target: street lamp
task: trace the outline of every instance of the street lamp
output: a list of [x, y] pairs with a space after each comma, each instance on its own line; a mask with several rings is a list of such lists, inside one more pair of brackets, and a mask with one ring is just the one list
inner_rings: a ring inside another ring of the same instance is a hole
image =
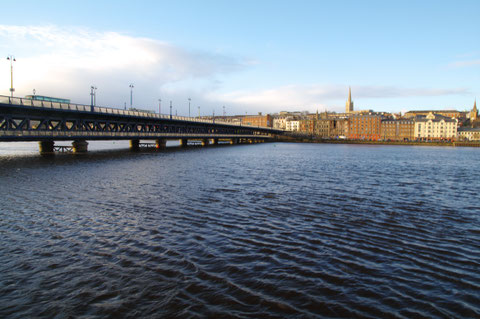
[[172, 119], [172, 101], [170, 101], [170, 119]]
[[158, 98], [159, 104], [159, 114], [161, 114], [161, 101], [163, 100], [159, 99]]
[[14, 56], [13, 55], [9, 55], [8, 57], [7, 55], [7, 60], [9, 60], [11, 65], [11, 87], [10, 89], [12, 99], [13, 97], [13, 92], [16, 90], [13, 87], [13, 62], [16, 62], [16, 60]]
[[95, 92], [97, 88], [95, 86], [91, 86], [91, 94], [90, 92], [91, 98], [91, 109], [92, 113], [94, 111], [94, 107], [96, 103], [96, 96], [95, 98], [96, 93]]
[[198, 106], [198, 115], [199, 113], [198, 117], [200, 118], [201, 117], [200, 114], [200, 106]]
[[130, 90], [131, 88], [130, 92], [131, 90], [130, 95], [130, 108], [134, 107], [133, 106], [133, 90], [134, 86], [135, 85], [131, 84], [129, 86]]
[[191, 98], [188, 98], [189, 104], [189, 117], [191, 117], [190, 110], [190, 106]]

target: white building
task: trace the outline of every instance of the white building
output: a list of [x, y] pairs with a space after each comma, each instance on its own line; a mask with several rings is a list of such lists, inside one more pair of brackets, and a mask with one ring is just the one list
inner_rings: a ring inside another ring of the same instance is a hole
[[284, 116], [280, 116], [273, 119], [273, 128], [277, 129], [281, 129], [285, 130], [286, 128], [286, 117]]
[[457, 132], [458, 120], [456, 119], [446, 117], [436, 114], [430, 113], [425, 116], [418, 116], [415, 118], [414, 135], [415, 139], [426, 140], [436, 140], [455, 139], [457, 136]]
[[474, 141], [480, 141], [480, 128], [460, 128], [458, 132], [458, 138], [459, 140]]
[[300, 129], [300, 121], [296, 119], [291, 118], [287, 118], [285, 124], [285, 130], [288, 131], [299, 131]]

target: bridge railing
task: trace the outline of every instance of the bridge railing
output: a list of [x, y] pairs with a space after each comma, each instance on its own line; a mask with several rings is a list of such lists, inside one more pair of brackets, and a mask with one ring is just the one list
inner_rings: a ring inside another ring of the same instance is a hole
[[[155, 119], [167, 119], [185, 121], [218, 124], [234, 126], [244, 126], [261, 128], [261, 129], [266, 130], [279, 131], [270, 127], [256, 126], [237, 124], [219, 120], [213, 120], [190, 117], [176, 116], [151, 112], [147, 112], [135, 110], [127, 110], [116, 108], [93, 106], [93, 112], [129, 116], [145, 117]], [[86, 105], [70, 103], [63, 103], [47, 101], [36, 100], [28, 98], [13, 97], [0, 95], [0, 103], [5, 104], [26, 106], [51, 109], [57, 109], [77, 111], [90, 112], [92, 111], [92, 105]]]

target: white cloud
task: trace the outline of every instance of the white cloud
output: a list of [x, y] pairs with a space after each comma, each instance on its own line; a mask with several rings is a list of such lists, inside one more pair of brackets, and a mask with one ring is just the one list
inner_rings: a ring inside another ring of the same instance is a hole
[[[205, 86], [209, 82], [215, 85], [217, 76], [241, 70], [247, 65], [232, 57], [205, 52], [191, 51], [163, 42], [146, 38], [135, 37], [114, 32], [96, 32], [83, 28], [60, 28], [56, 26], [10, 26], [0, 25], [0, 51], [15, 48], [17, 61], [14, 65], [14, 84], [18, 95], [30, 94], [34, 87], [38, 94], [69, 97], [74, 101], [87, 103], [90, 84], [95, 84], [98, 88], [99, 105], [117, 105], [128, 99], [130, 82], [135, 84], [136, 102], [145, 104], [159, 96], [164, 85], [183, 81], [198, 82]], [[0, 87], [4, 94], [8, 94], [9, 77], [0, 77]], [[9, 65], [6, 60], [1, 66], [0, 74], [9, 74]]]
[[455, 68], [467, 67], [472, 66], [476, 66], [480, 65], [480, 59], [474, 59], [476, 60], [471, 60], [457, 61], [450, 64], [449, 66]]

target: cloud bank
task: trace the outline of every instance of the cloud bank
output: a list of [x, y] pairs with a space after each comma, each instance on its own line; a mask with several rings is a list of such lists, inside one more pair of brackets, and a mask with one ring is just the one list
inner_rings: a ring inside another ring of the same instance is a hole
[[[14, 85], [17, 89], [17, 93], [30, 94], [35, 87], [38, 94], [58, 96], [66, 96], [83, 103], [87, 102], [90, 85], [97, 85], [99, 98], [106, 97], [103, 104], [121, 104], [129, 95], [128, 85], [133, 82], [139, 103], [147, 103], [160, 97], [164, 86], [185, 81], [194, 84], [197, 89], [216, 85], [216, 78], [221, 75], [239, 71], [245, 68], [245, 63], [232, 57], [207, 52], [193, 51], [152, 39], [135, 37], [114, 32], [96, 32], [82, 28], [60, 28], [55, 26], [27, 27], [0, 25], [0, 48], [6, 51], [12, 47], [16, 48], [15, 54], [17, 61], [14, 65]], [[0, 83], [2, 88], [7, 88], [3, 94], [8, 94], [9, 78], [3, 77]], [[6, 63], [2, 63], [2, 74], [8, 72]]]

